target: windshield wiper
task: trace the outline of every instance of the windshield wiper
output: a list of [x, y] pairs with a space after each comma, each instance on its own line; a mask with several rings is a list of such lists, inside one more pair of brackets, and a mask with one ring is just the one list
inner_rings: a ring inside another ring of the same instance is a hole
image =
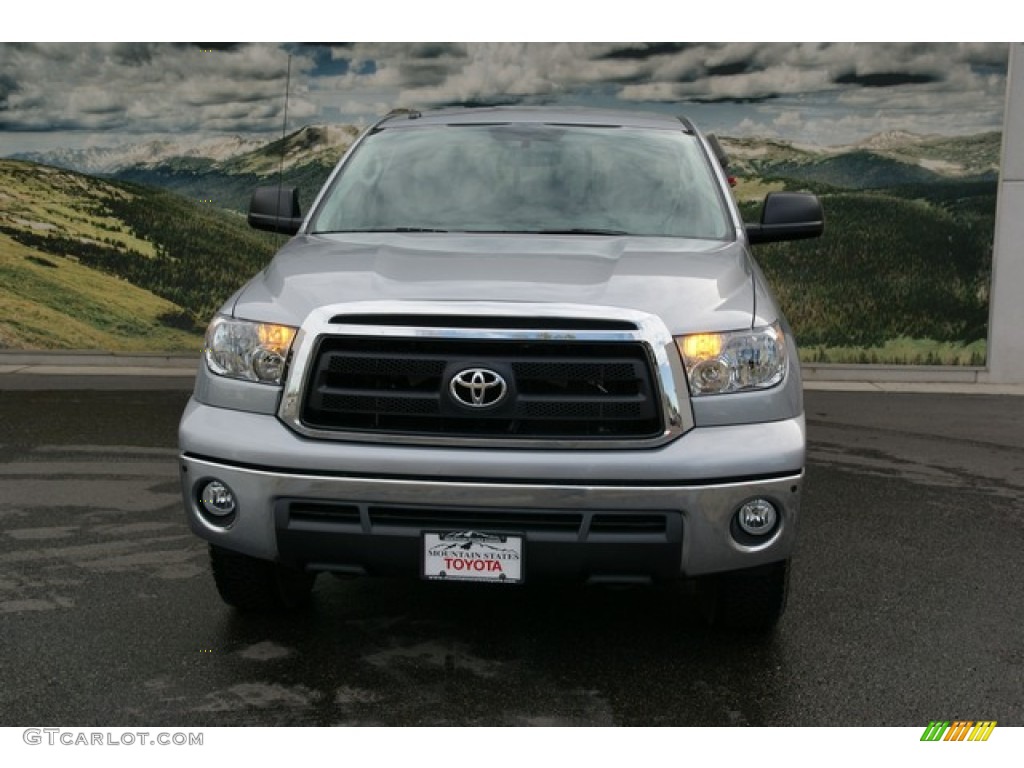
[[630, 235], [628, 231], [615, 229], [593, 228], [576, 228], [529, 230], [501, 230], [469, 229], [452, 230], [446, 229], [422, 227], [402, 227], [357, 228], [340, 230], [327, 230], [317, 231], [311, 234], [379, 233], [450, 233], [455, 232], [471, 234], [506, 234], [577, 235], [621, 236]]
[[358, 228], [339, 230], [333, 230], [317, 231], [312, 234], [332, 234], [355, 233], [380, 233], [384, 232], [407, 233], [448, 233], [452, 231], [447, 229], [419, 227], [380, 227], [378, 228]]
[[534, 231], [535, 234], [557, 234], [604, 235], [621, 236], [631, 234], [627, 231], [614, 229], [592, 228], [568, 228], [566, 229], [547, 229]]

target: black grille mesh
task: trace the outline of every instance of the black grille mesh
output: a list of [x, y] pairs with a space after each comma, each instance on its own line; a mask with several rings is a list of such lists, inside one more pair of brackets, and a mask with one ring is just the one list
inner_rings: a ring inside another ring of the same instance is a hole
[[490, 532], [563, 534], [578, 538], [597, 534], [621, 536], [626, 535], [665, 536], [678, 518], [678, 512], [642, 511], [595, 511], [456, 508], [373, 504], [365, 505], [340, 502], [301, 500], [283, 502], [287, 510], [286, 525], [312, 525], [325, 529], [331, 526], [357, 526], [371, 531], [386, 528], [426, 530], [473, 530]]
[[[662, 423], [647, 348], [640, 342], [593, 342], [331, 336], [321, 339], [303, 402], [301, 421], [307, 426], [319, 429], [414, 435], [499, 438], [604, 439], [645, 439], [661, 435]], [[449, 393], [449, 382], [458, 372], [471, 368], [484, 368], [499, 373], [508, 382], [508, 396], [494, 408], [474, 409], [458, 403]]]

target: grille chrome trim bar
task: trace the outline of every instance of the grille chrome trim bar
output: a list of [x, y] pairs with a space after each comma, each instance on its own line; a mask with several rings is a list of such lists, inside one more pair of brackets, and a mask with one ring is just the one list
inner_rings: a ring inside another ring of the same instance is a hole
[[[674, 440], [694, 426], [685, 375], [671, 334], [659, 317], [642, 311], [610, 307], [567, 304], [491, 302], [460, 302], [456, 309], [449, 303], [418, 301], [367, 301], [324, 306], [312, 311], [297, 333], [289, 357], [289, 366], [278, 412], [280, 420], [298, 434], [315, 439], [392, 444], [458, 447], [531, 448], [600, 450], [657, 447]], [[590, 439], [491, 437], [466, 437], [447, 435], [420, 435], [320, 429], [308, 426], [300, 420], [304, 393], [315, 370], [318, 341], [324, 336], [394, 337], [486, 341], [491, 340], [601, 342], [642, 342], [651, 357], [652, 381], [660, 404], [664, 430], [660, 435], [645, 439]], [[531, 318], [564, 318], [568, 321], [597, 318], [629, 322], [636, 330], [584, 330], [530, 329]], [[456, 316], [479, 321], [477, 327], [468, 327], [468, 322], [455, 327], [376, 325], [366, 322], [374, 316]], [[507, 318], [522, 315], [526, 329], [508, 328]], [[488, 327], [487, 318], [495, 315], [505, 319], [501, 327]], [[358, 315], [358, 324], [340, 322], [345, 315]]]

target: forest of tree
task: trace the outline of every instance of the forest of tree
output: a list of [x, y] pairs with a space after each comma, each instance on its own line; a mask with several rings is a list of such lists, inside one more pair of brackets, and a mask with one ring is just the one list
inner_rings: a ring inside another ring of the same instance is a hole
[[[900, 336], [966, 344], [986, 337], [996, 188], [994, 181], [921, 185], [874, 191], [847, 191], [817, 187], [826, 213], [826, 235], [816, 240], [758, 246], [755, 253], [802, 345], [875, 346]], [[757, 205], [745, 205], [745, 218], [756, 221]]]

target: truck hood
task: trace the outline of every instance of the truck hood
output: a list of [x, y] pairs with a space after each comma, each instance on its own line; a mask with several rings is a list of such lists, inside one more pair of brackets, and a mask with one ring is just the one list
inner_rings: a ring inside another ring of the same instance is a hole
[[361, 233], [299, 236], [288, 243], [265, 270], [248, 283], [223, 310], [244, 319], [299, 326], [316, 307], [357, 301], [394, 300], [437, 301], [441, 312], [452, 313], [451, 303], [474, 301], [587, 304], [641, 310], [658, 315], [673, 333], [729, 330], [752, 326], [756, 299], [760, 316], [766, 313], [764, 289], [742, 243], [676, 239], [567, 235], [501, 235]]

